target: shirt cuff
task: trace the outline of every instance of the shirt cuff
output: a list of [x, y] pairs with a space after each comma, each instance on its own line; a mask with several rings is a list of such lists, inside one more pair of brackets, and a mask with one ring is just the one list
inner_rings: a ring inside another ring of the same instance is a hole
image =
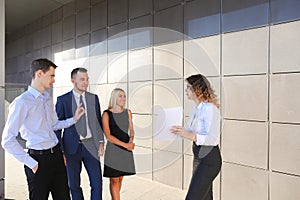
[[24, 164], [31, 169], [32, 169], [39, 163], [28, 154], [28, 158], [26, 160]]
[[70, 126], [76, 123], [76, 120], [75, 122], [74, 117], [70, 118], [69, 117], [66, 121], [66, 123]]

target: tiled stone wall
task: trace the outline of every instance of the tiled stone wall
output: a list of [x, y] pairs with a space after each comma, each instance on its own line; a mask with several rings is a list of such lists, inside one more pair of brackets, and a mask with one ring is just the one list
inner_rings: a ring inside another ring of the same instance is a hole
[[[121, 87], [127, 92], [128, 106], [133, 112], [136, 131], [136, 146], [135, 154], [137, 171], [141, 176], [179, 188], [187, 188], [191, 177], [192, 161], [191, 142], [176, 140], [171, 142], [156, 140], [154, 135], [157, 111], [156, 106], [166, 108], [182, 106], [185, 122], [192, 104], [184, 96], [184, 78], [199, 71], [208, 77], [220, 98], [222, 109], [221, 147], [223, 158], [223, 167], [220, 175], [215, 181], [214, 186], [215, 199], [230, 200], [263, 200], [300, 199], [300, 156], [300, 108], [299, 104], [300, 70], [300, 4], [298, 0], [263, 0], [251, 1], [225, 0], [221, 1], [199, 0], [185, 1], [173, 0], [78, 0], [72, 2], [29, 25], [13, 35], [7, 40], [6, 51], [6, 84], [19, 83], [26, 85], [30, 80], [28, 70], [31, 59], [46, 57], [54, 60], [58, 65], [53, 93], [54, 97], [70, 90], [72, 87], [69, 76], [72, 68], [82, 66], [89, 70], [90, 78], [90, 91], [99, 94], [102, 110], [107, 108], [110, 91], [115, 87]], [[142, 27], [158, 27], [167, 29], [140, 29]], [[170, 29], [177, 32], [165, 30]]]

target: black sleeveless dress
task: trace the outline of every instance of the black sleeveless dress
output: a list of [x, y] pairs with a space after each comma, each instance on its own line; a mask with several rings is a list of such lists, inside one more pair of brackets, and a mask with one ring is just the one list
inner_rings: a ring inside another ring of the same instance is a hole
[[[106, 147], [104, 157], [104, 172], [103, 177], [116, 177], [136, 174], [134, 160], [132, 151], [130, 151], [125, 148], [118, 145], [113, 144], [108, 141]], [[105, 110], [109, 117], [109, 122], [110, 134], [118, 139], [123, 142], [128, 143], [130, 138], [128, 134], [129, 123], [128, 110], [124, 108], [124, 111], [120, 113], [114, 113], [108, 110]]]

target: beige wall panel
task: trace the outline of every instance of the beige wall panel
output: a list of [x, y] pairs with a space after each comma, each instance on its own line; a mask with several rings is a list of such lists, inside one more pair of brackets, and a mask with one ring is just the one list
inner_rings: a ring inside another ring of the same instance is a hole
[[[159, 133], [161, 133], [157, 131], [161, 128], [159, 127], [158, 126], [157, 115], [156, 115], [163, 107], [164, 109], [169, 108], [182, 107], [182, 86], [183, 88], [182, 80], [169, 80], [165, 81], [156, 81], [154, 85], [154, 114], [155, 114], [153, 118], [154, 122], [153, 121], [154, 127], [154, 139], [153, 143], [155, 148], [161, 149], [174, 152], [181, 153], [182, 149], [182, 141], [180, 140], [172, 140], [166, 139], [159, 137], [162, 135], [155, 135]], [[158, 123], [162, 123], [161, 121]]]
[[75, 50], [76, 58], [89, 57], [90, 55], [90, 51], [89, 53], [90, 47], [88, 46], [83, 46], [85, 47], [78, 48]]
[[[190, 116], [191, 110], [192, 110], [194, 106], [196, 106], [195, 102], [187, 98], [185, 91], [184, 92], [184, 116]], [[185, 83], [184, 88], [186, 88], [186, 84]]]
[[158, 106], [160, 107], [167, 108], [182, 107], [182, 103], [183, 93], [182, 95], [183, 87], [183, 80], [168, 80], [166, 81], [158, 81], [154, 82], [154, 106]]
[[189, 187], [192, 176], [193, 170], [193, 162], [194, 156], [190, 155], [184, 155], [184, 177], [183, 175], [184, 180], [182, 181], [184, 181], [183, 186], [184, 189], [188, 189]]
[[122, 88], [127, 94], [127, 84], [125, 83], [117, 83], [119, 84], [114, 84], [96, 85], [91, 85], [90, 88], [90, 92], [97, 94], [99, 98], [101, 108], [101, 112], [102, 112], [108, 108], [109, 101], [111, 93], [112, 90], [117, 87], [120, 88]]
[[55, 80], [54, 87], [64, 87], [69, 86], [67, 87], [72, 87], [73, 85], [71, 81], [71, 72], [76, 66], [76, 60], [64, 61], [56, 61], [55, 59], [55, 63], [58, 67], [55, 70]]
[[219, 173], [217, 177], [214, 179], [213, 184], [213, 199], [216, 200], [220, 200], [221, 196], [220, 190], [221, 184], [221, 174]]
[[241, 74], [249, 74], [266, 73], [268, 68], [268, 35], [269, 37], [268, 27], [264, 27], [262, 28], [254, 29], [231, 33], [225, 34], [223, 35], [222, 54], [222, 62], [223, 71], [224, 75]]
[[107, 57], [106, 55], [103, 55], [99, 56], [94, 56], [90, 57], [90, 68], [89, 72], [90, 84], [100, 84], [107, 83]]
[[266, 171], [248, 167], [231, 164], [227, 163], [223, 163], [222, 170], [222, 176], [221, 199], [224, 200], [264, 200], [268, 200], [268, 172]]
[[[126, 30], [122, 30], [121, 26], [123, 29], [126, 22], [124, 23], [109, 27], [111, 28], [108, 32], [109, 38], [108, 36], [107, 41], [108, 53], [113, 53], [121, 54], [126, 53], [127, 47], [128, 46], [127, 41], [128, 40], [127, 36], [127, 32]], [[111, 31], [115, 32], [113, 36], [111, 32]], [[118, 32], [120, 32], [119, 33], [115, 33]], [[123, 31], [121, 32], [118, 31]], [[120, 27], [121, 29], [119, 29]]]
[[133, 122], [135, 133], [135, 144], [139, 146], [145, 147], [152, 148], [152, 139], [153, 135], [152, 126], [152, 116], [150, 115], [145, 115], [133, 114]]
[[224, 114], [225, 118], [237, 119], [262, 120], [267, 120], [267, 107], [268, 109], [267, 101], [268, 93], [267, 80], [267, 76], [263, 75], [258, 75], [256, 76], [249, 76], [229, 77], [225, 77], [223, 83], [224, 92], [223, 97], [223, 103], [222, 107]]
[[299, 54], [300, 50], [300, 21], [293, 22], [271, 26], [270, 31], [270, 66], [271, 72], [281, 72], [300, 71], [300, 58]]
[[172, 43], [154, 47], [154, 78], [155, 80], [160, 79], [177, 78], [181, 78], [183, 75], [183, 43], [182, 41], [180, 42]]
[[102, 112], [108, 108], [109, 100], [111, 92], [113, 88], [114, 87], [109, 84], [105, 84], [107, 85], [92, 85], [90, 86], [91, 92], [92, 92], [98, 95], [100, 103], [101, 108], [101, 112]]
[[184, 152], [182, 152], [186, 155], [191, 155], [192, 156], [193, 155], [192, 148], [193, 146], [193, 142], [189, 140], [184, 140]]
[[292, 176], [283, 174], [275, 173], [271, 173], [270, 180], [271, 180], [270, 185], [270, 199], [273, 200], [284, 200], [282, 199], [291, 200], [296, 200], [300, 199], [300, 189], [299, 191], [300, 185], [300, 180], [299, 176]]
[[[89, 45], [90, 49], [90, 55], [95, 56], [104, 56], [107, 52], [107, 40], [104, 40], [100, 42], [94, 43], [93, 44], [91, 40], [91, 42], [92, 44]], [[93, 36], [92, 37], [93, 39]]]
[[141, 81], [152, 80], [153, 72], [153, 67], [152, 56], [153, 58], [152, 48], [145, 48], [147, 49], [138, 50], [129, 52], [129, 81]]
[[[133, 152], [134, 153], [134, 157], [136, 172], [138, 176], [152, 180], [152, 149], [145, 148], [137, 146], [135, 146], [135, 148]], [[138, 145], [137, 143], [136, 145]]]
[[200, 73], [206, 76], [218, 76], [220, 73], [220, 35], [214, 36], [184, 41], [184, 77], [187, 77], [191, 75], [196, 73]]
[[234, 121], [228, 120], [224, 120], [224, 124], [222, 134], [222, 150], [223, 160], [226, 161], [240, 164], [247, 165], [254, 167], [267, 169], [268, 155], [268, 127], [267, 123]]
[[55, 70], [55, 80], [54, 87], [72, 87], [73, 85], [71, 81], [71, 73], [74, 68], [80, 67], [85, 68], [89, 71], [88, 72], [90, 77], [90, 71], [89, 73], [90, 65], [89, 58], [85, 58], [66, 60], [62, 60], [58, 58], [55, 58], [54, 63], [58, 66]]
[[174, 187], [181, 188], [182, 188], [182, 177], [183, 179], [182, 172], [182, 168], [183, 162], [182, 155], [180, 154], [164, 151], [159, 151], [154, 151], [153, 158], [153, 163], [154, 169], [153, 175], [154, 181], [157, 181]]
[[153, 89], [152, 82], [150, 81], [146, 82], [143, 82], [129, 83], [129, 93], [127, 96], [127, 97], [129, 100], [129, 108], [133, 111], [131, 112], [142, 114], [151, 114], [152, 112], [152, 106], [153, 102], [152, 97], [152, 87]]
[[274, 122], [287, 122], [300, 123], [300, 107], [299, 103], [300, 95], [299, 90], [300, 92], [300, 74], [279, 74], [271, 76], [270, 91], [270, 120]]
[[[55, 62], [69, 61], [75, 59], [75, 48], [71, 48], [73, 49], [69, 49], [59, 52], [58, 52], [53, 55]], [[40, 57], [41, 56], [37, 56], [33, 55], [33, 59], [36, 59]], [[75, 41], [70, 41], [70, 43], [72, 43]], [[69, 41], [64, 42], [66, 43]]]
[[220, 102], [220, 98], [221, 90], [224, 89], [220, 86], [221, 78], [219, 77], [209, 77], [207, 78], [215, 92], [215, 93], [217, 96], [219, 100], [219, 104]]
[[[183, 154], [193, 156], [192, 148], [193, 146], [193, 142], [189, 140], [185, 139], [184, 138], [183, 143], [184, 141], [183, 146], [184, 144], [183, 149], [184, 147], [183, 151]], [[184, 125], [187, 124], [188, 118], [189, 117], [184, 117]]]
[[272, 170], [279, 171], [286, 173], [300, 175], [300, 137], [300, 126], [298, 125], [279, 124], [271, 123], [270, 140], [270, 166]]
[[127, 52], [119, 53], [109, 54], [108, 57], [108, 82], [111, 83], [122, 82], [126, 82], [127, 80]]
[[52, 93], [53, 101], [55, 105], [56, 103], [57, 97], [62, 95], [72, 90], [73, 88], [73, 86], [68, 86], [66, 87], [54, 87]]

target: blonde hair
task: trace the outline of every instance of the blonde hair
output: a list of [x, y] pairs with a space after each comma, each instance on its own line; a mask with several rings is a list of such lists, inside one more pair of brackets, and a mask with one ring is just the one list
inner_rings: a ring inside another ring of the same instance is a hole
[[116, 101], [118, 96], [120, 92], [124, 92], [126, 94], [124, 90], [120, 88], [116, 88], [111, 92], [111, 96], [110, 97], [108, 109], [109, 109], [113, 108], [116, 104]]

